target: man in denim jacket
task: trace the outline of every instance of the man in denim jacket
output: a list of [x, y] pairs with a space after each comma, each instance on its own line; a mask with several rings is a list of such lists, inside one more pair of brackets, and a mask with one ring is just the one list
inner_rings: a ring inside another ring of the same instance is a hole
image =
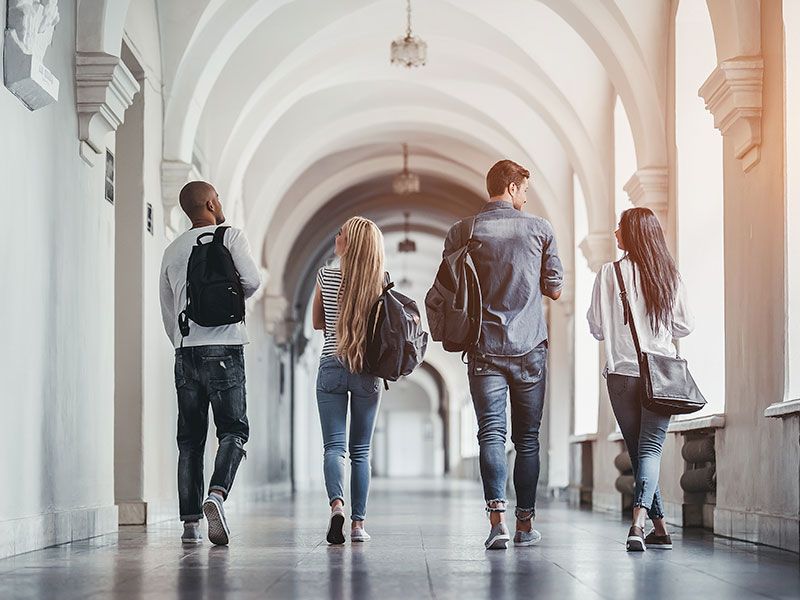
[[[508, 159], [494, 165], [487, 174], [488, 202], [476, 217], [473, 237], [480, 244], [471, 253], [477, 271], [482, 293], [482, 321], [481, 334], [475, 350], [469, 353], [468, 371], [471, 394], [478, 422], [478, 438], [480, 449], [480, 468], [486, 503], [492, 526], [485, 547], [504, 549], [510, 539], [504, 518], [506, 500], [507, 464], [505, 446], [507, 432], [506, 399], [510, 391], [512, 438], [516, 452], [513, 478], [517, 501], [515, 545], [526, 546], [536, 544], [542, 537], [532, 526], [539, 473], [539, 431], [544, 403], [547, 353], [547, 329], [542, 310], [542, 295], [558, 300], [563, 283], [563, 271], [551, 225], [545, 219], [522, 211], [528, 188], [529, 171]], [[462, 245], [462, 227], [460, 221], [450, 228], [445, 242], [444, 257]]]

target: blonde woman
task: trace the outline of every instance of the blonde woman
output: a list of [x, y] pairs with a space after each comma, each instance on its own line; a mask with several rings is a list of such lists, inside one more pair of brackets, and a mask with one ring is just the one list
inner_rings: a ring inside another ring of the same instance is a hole
[[313, 308], [313, 327], [324, 332], [325, 340], [318, 372], [316, 391], [324, 445], [324, 478], [331, 508], [330, 522], [326, 538], [329, 544], [343, 544], [345, 540], [345, 525], [343, 488], [344, 484], [347, 410], [350, 402], [349, 450], [351, 465], [351, 542], [363, 542], [371, 539], [364, 526], [370, 479], [369, 452], [381, 394], [379, 378], [363, 372], [365, 341], [368, 312], [383, 290], [384, 278], [384, 260], [383, 237], [378, 227], [370, 220], [360, 217], [352, 217], [340, 228], [335, 241], [335, 254], [341, 258], [340, 268], [322, 268], [318, 273]]

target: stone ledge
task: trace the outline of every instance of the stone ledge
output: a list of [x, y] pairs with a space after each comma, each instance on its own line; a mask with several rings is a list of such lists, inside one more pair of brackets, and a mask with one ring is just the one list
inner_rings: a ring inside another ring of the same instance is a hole
[[800, 415], [800, 399], [795, 399], [782, 402], [775, 403], [769, 406], [764, 412], [764, 417], [779, 418], [785, 418]]
[[706, 416], [683, 420], [672, 421], [669, 426], [668, 433], [683, 433], [703, 430], [708, 429], [720, 429], [725, 427], [725, 418], [724, 414], [715, 414]]
[[588, 442], [593, 442], [598, 439], [598, 435], [595, 433], [593, 434], [589, 434], [573, 435], [569, 436], [568, 441], [570, 444], [574, 444]]

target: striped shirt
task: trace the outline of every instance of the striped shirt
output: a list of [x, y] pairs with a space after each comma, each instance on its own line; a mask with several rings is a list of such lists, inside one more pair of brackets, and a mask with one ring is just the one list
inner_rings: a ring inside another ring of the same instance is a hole
[[321, 290], [325, 320], [325, 340], [320, 359], [336, 355], [337, 344], [336, 330], [339, 314], [338, 299], [342, 281], [342, 276], [341, 269], [324, 267], [319, 270], [317, 277], [317, 282]]

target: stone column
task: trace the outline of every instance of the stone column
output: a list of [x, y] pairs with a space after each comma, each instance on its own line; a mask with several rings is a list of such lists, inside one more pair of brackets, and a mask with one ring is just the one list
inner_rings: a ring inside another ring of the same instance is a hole
[[548, 301], [549, 309], [549, 346], [548, 405], [546, 410], [548, 417], [548, 487], [554, 495], [559, 496], [569, 486], [569, 466], [570, 462], [569, 437], [572, 432], [572, 410], [574, 371], [574, 274], [565, 272], [565, 285], [560, 298], [556, 301]]

